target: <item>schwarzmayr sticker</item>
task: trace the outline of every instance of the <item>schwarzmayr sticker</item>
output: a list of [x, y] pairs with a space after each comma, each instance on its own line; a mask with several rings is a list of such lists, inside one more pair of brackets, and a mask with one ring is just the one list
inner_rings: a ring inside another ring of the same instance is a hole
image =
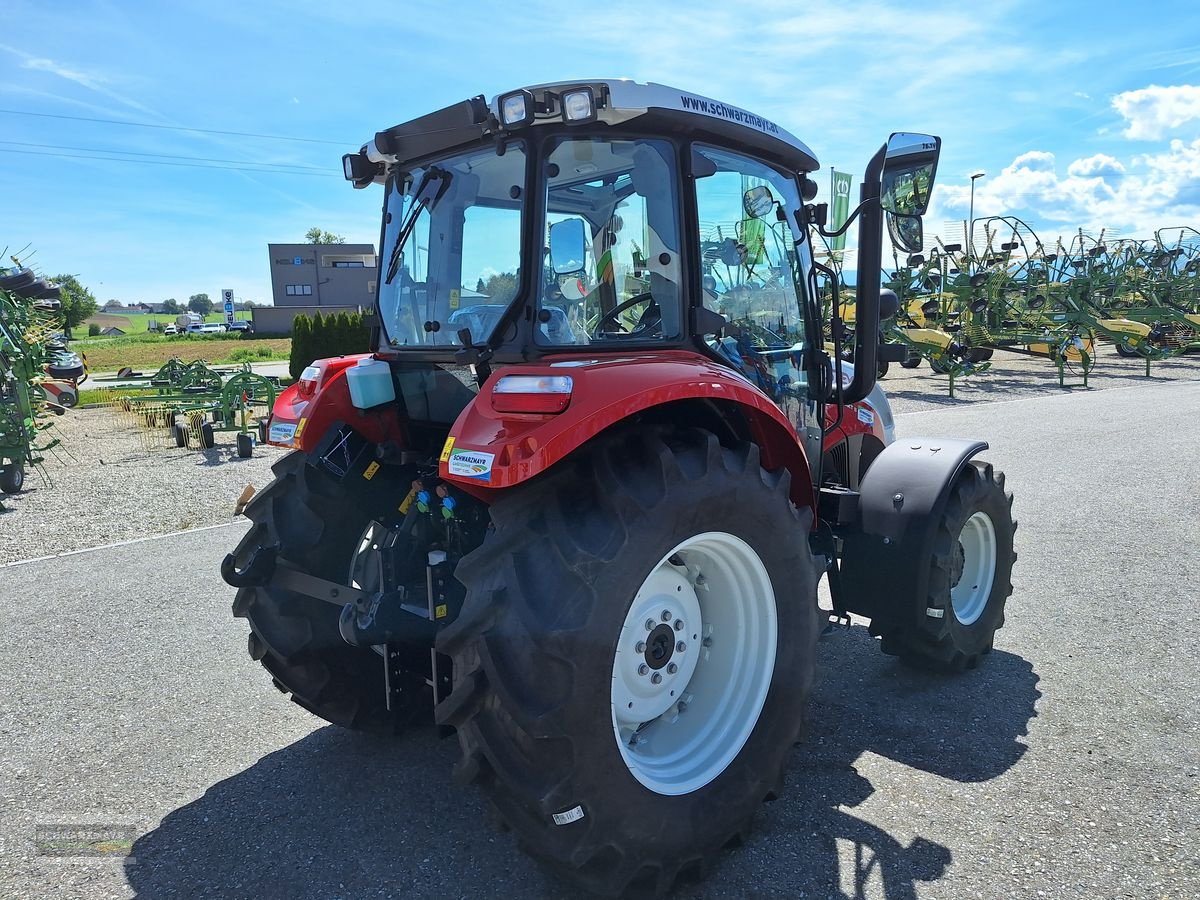
[[448, 461], [448, 471], [450, 475], [484, 481], [490, 481], [494, 454], [460, 448], [453, 450]]

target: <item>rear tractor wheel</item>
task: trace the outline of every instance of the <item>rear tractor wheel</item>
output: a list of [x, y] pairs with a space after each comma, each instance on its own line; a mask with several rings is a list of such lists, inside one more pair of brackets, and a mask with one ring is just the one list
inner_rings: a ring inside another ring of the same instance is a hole
[[760, 803], [780, 792], [783, 768], [801, 724], [813, 669], [818, 612], [815, 600], [818, 566], [807, 545], [811, 514], [792, 507], [788, 474], [763, 471], [754, 445], [725, 448], [709, 432], [664, 430], [614, 436], [525, 486], [508, 491], [490, 507], [495, 532], [455, 572], [468, 589], [463, 612], [439, 637], [439, 649], [454, 658], [454, 689], [438, 709], [438, 721], [456, 726], [463, 754], [458, 775], [481, 784], [525, 849], [586, 890], [613, 895], [630, 890], [663, 894], [681, 873], [700, 874], [716, 852], [745, 834]]
[[[308, 465], [304, 452], [294, 451], [273, 465], [274, 481], [254, 496], [244, 513], [254, 523], [233, 554], [238, 566], [250, 566], [257, 553], [274, 553], [276, 561], [271, 576], [261, 585], [239, 587], [233, 606], [233, 615], [249, 620], [248, 653], [265, 668], [276, 686], [300, 706], [331, 723], [356, 730], [391, 734], [432, 709], [432, 697], [422, 678], [407, 675], [399, 699], [389, 711], [385, 693], [383, 656], [369, 647], [355, 647], [343, 640], [338, 626], [342, 606], [291, 591], [278, 583], [282, 568], [293, 569], [334, 583], [356, 585], [364, 569], [374, 571], [371, 542], [375, 520], [395, 510], [398, 499], [383, 481], [384, 471], [371, 482], [372, 491], [353, 490], [314, 465]], [[418, 653], [428, 660], [428, 646]]]
[[982, 656], [991, 651], [995, 632], [1003, 625], [1005, 604], [1012, 591], [1011, 573], [1016, 557], [1013, 546], [1017, 522], [1011, 518], [1012, 495], [1005, 492], [1003, 473], [995, 473], [990, 463], [970, 462], [960, 474], [938, 522], [933, 554], [929, 563], [927, 596], [913, 599], [925, 610], [918, 627], [910, 605], [900, 604], [895, 618], [872, 620], [871, 632], [882, 636], [882, 651], [922, 667], [954, 672], [975, 667]]

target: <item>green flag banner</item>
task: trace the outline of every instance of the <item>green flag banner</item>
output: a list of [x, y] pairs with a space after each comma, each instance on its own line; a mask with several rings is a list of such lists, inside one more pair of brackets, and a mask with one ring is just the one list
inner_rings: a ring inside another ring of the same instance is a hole
[[[831, 184], [832, 200], [830, 212], [830, 230], [840, 229], [845, 223], [849, 214], [850, 191], [853, 176], [849, 173], [845, 173], [831, 170]], [[845, 245], [845, 233], [831, 239], [830, 248], [835, 251], [841, 251]]]

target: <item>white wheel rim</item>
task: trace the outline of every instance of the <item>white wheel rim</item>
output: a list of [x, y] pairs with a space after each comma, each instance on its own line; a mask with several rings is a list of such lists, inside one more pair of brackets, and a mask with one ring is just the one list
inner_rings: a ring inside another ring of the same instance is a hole
[[952, 607], [957, 620], [964, 625], [970, 625], [977, 621], [984, 612], [991, 594], [995, 574], [997, 555], [995, 528], [989, 516], [982, 512], [975, 512], [964, 524], [957, 540], [962, 551], [963, 563], [962, 572], [957, 582], [951, 586]]
[[676, 796], [694, 792], [718, 777], [741, 751], [756, 725], [770, 687], [775, 665], [778, 631], [776, 599], [766, 567], [751, 546], [737, 536], [712, 531], [684, 540], [658, 562], [635, 594], [615, 647], [611, 693], [613, 732], [626, 767], [641, 784], [657, 794]]

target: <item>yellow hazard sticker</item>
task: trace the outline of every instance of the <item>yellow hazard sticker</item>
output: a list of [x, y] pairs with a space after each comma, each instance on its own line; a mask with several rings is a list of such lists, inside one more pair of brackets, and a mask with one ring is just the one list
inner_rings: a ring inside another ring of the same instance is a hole
[[455, 441], [454, 435], [447, 438], [440, 456], [440, 462], [448, 462], [452, 453]]
[[460, 305], [460, 300], [461, 294], [459, 289], [452, 289], [449, 294], [449, 309], [454, 310], [458, 309]]
[[440, 619], [445, 618], [448, 614], [448, 606], [445, 604], [440, 604], [435, 607], [435, 618]]
[[294, 436], [295, 439], [299, 439], [306, 425], [307, 421], [307, 417], [301, 417], [297, 424]]
[[398, 508], [398, 511], [402, 514], [408, 515], [407, 514], [418, 493], [417, 488], [413, 487], [408, 493]]
[[368, 481], [372, 479], [380, 468], [380, 464], [376, 461], [372, 461], [363, 472], [363, 478]]

